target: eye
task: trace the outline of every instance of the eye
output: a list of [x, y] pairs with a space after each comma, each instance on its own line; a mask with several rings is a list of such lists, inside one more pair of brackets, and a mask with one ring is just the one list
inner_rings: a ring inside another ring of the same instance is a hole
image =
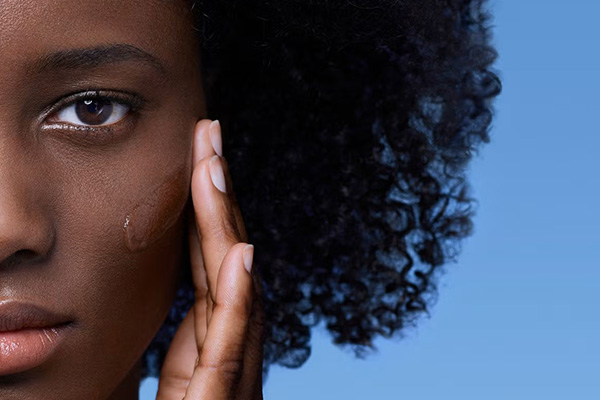
[[132, 107], [106, 97], [89, 97], [77, 100], [67, 105], [58, 111], [53, 118], [54, 122], [65, 122], [72, 125], [87, 126], [102, 126], [114, 124], [126, 116]]

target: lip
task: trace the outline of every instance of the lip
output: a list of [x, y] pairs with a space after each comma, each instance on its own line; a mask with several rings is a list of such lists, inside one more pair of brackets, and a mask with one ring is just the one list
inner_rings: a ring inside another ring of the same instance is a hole
[[72, 320], [68, 316], [50, 311], [35, 304], [0, 299], [0, 376], [22, 372], [36, 367], [47, 361], [58, 348], [64, 337]]

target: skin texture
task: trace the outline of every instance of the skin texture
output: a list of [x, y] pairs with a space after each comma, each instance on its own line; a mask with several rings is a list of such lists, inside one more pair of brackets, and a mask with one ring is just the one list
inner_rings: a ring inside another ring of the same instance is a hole
[[150, 190], [146, 196], [126, 215], [124, 225], [124, 240], [129, 251], [136, 252], [144, 250], [171, 228], [178, 219], [179, 214], [172, 210], [181, 210], [185, 204], [188, 196], [186, 191], [180, 189], [186, 187], [189, 180], [189, 168], [184, 163], [184, 167], [177, 170], [154, 189]]
[[[17, 301], [38, 304], [49, 310], [69, 316], [70, 325], [61, 344], [48, 360], [34, 369], [0, 377], [0, 399], [137, 399], [140, 357], [162, 323], [172, 303], [179, 278], [193, 165], [207, 169], [210, 158], [194, 161], [192, 152], [196, 122], [205, 114], [194, 30], [185, 3], [156, 1], [0, 0], [0, 175], [0, 301]], [[178, 348], [193, 348], [194, 361], [201, 351], [205, 332], [211, 332], [210, 317], [214, 315], [221, 329], [230, 328], [234, 316], [245, 330], [252, 301], [252, 280], [236, 271], [241, 259], [241, 236], [219, 236], [220, 231], [245, 232], [245, 228], [223, 228], [222, 221], [241, 221], [241, 214], [230, 206], [218, 209], [203, 199], [193, 202], [205, 204], [208, 223], [196, 215], [197, 230], [214, 228], [215, 239], [205, 243], [210, 234], [202, 234], [203, 244], [196, 243], [194, 278], [202, 307], [194, 323], [182, 328]], [[57, 113], [72, 102], [77, 94], [95, 91], [135, 104], [125, 116], [108, 127], [90, 129], [64, 122]], [[208, 365], [218, 381], [223, 382], [220, 363], [234, 346], [244, 355], [245, 335], [233, 338], [215, 326], [214, 351], [207, 352], [197, 371]], [[234, 398], [240, 380], [236, 378], [225, 388], [212, 385], [225, 397], [203, 392], [190, 398]], [[219, 307], [217, 282], [221, 261], [229, 259], [224, 278], [219, 278], [225, 306]], [[248, 305], [237, 314], [227, 311], [233, 297]], [[169, 364], [194, 372], [194, 364], [178, 365], [183, 358], [175, 356]], [[229, 219], [213, 211], [230, 212]], [[258, 380], [256, 373], [242, 382]], [[207, 385], [213, 382], [199, 371]], [[207, 180], [204, 185], [220, 193]], [[225, 193], [220, 203], [229, 204]], [[204, 254], [212, 258], [204, 263]]]

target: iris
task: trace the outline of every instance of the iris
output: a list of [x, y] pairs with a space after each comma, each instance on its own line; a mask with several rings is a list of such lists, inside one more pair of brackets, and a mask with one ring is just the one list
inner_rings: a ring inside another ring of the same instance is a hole
[[87, 125], [101, 125], [107, 122], [113, 113], [113, 101], [106, 99], [86, 99], [75, 102], [75, 110], [76, 114], [80, 121]]

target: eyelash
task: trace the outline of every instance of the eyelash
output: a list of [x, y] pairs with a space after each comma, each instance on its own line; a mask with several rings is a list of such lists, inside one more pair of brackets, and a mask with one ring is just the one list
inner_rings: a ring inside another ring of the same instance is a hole
[[[63, 131], [68, 130], [101, 137], [112, 135], [132, 122], [132, 118], [138, 116], [146, 102], [141, 96], [131, 93], [119, 91], [105, 90], [89, 90], [68, 95], [54, 102], [52, 106], [44, 113], [45, 129], [57, 129]], [[56, 118], [59, 113], [69, 107], [76, 105], [77, 102], [85, 100], [99, 100], [117, 103], [128, 108], [125, 115], [115, 122], [105, 125], [77, 125], [66, 122], [56, 121], [52, 121], [52, 118]]]

